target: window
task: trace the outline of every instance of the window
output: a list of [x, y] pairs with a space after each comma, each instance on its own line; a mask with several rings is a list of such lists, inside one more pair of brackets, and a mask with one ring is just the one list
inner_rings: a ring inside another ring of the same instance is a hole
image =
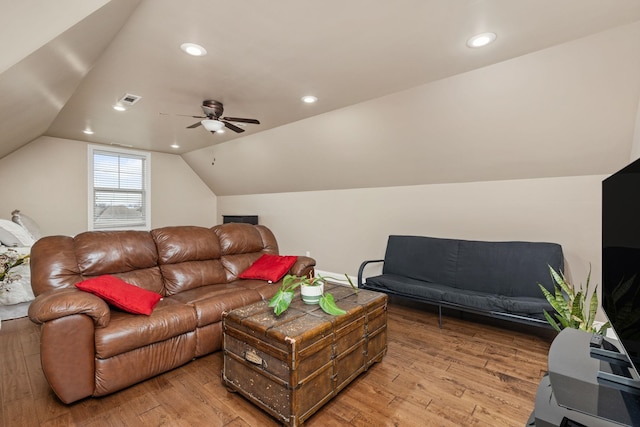
[[115, 150], [107, 147], [89, 146], [89, 230], [137, 229], [150, 230], [150, 188], [149, 183], [150, 157], [149, 153], [138, 152], [130, 150]]

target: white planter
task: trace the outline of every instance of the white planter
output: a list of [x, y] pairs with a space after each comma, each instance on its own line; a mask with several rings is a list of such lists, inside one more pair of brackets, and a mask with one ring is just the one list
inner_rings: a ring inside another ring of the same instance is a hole
[[318, 285], [310, 286], [305, 285], [301, 285], [301, 291], [302, 299], [305, 304], [318, 304], [320, 299], [323, 294], [324, 287], [322, 283]]

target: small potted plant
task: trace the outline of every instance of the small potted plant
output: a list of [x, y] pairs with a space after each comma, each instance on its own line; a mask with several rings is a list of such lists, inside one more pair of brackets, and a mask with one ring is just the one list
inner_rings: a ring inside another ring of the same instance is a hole
[[[274, 313], [278, 316], [287, 310], [293, 300], [295, 293], [295, 289], [300, 285], [302, 299], [305, 304], [319, 304], [322, 310], [329, 314], [336, 315], [346, 314], [346, 312], [338, 307], [335, 302], [334, 297], [329, 293], [324, 293], [324, 285], [329, 277], [317, 276], [304, 276], [286, 275], [280, 288], [269, 302], [269, 307], [274, 307]], [[357, 289], [347, 274], [344, 275], [353, 289], [357, 292]]]
[[301, 297], [304, 303], [312, 305], [315, 304], [319, 304], [321, 298], [324, 293], [324, 286], [325, 282], [319, 277], [314, 277], [310, 278], [306, 277], [301, 280], [300, 285]]
[[582, 285], [577, 289], [567, 280], [562, 272], [557, 272], [549, 265], [550, 273], [555, 283], [554, 285], [555, 291], [553, 294], [539, 284], [541, 290], [547, 300], [552, 306], [557, 313], [554, 313], [555, 319], [544, 309], [543, 314], [550, 325], [558, 332], [565, 328], [574, 328], [601, 335], [605, 335], [607, 330], [611, 326], [608, 321], [599, 327], [594, 326], [594, 322], [598, 308], [597, 285], [589, 297], [588, 293], [591, 270], [587, 276], [585, 288]]

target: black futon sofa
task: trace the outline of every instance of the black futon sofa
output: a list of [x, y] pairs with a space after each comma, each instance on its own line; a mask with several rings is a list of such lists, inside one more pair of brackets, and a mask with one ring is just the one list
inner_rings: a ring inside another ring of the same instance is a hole
[[[440, 327], [442, 327], [442, 307], [450, 308], [538, 326], [548, 326], [542, 311], [554, 312], [552, 306], [547, 302], [539, 288], [538, 283], [553, 293], [555, 288], [549, 270], [549, 265], [557, 271], [563, 271], [563, 254], [560, 244], [539, 242], [497, 242], [473, 241], [415, 236], [390, 235], [388, 239], [384, 260], [370, 260], [362, 262], [358, 274], [358, 287], [438, 305]], [[381, 275], [363, 278], [367, 264], [384, 262]]]

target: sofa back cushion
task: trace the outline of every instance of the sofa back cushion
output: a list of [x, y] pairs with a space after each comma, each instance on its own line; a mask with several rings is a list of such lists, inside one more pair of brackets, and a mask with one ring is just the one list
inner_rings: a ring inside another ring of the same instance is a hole
[[212, 229], [194, 226], [178, 226], [155, 229], [150, 232], [157, 247], [159, 263], [163, 278], [164, 295], [172, 295], [190, 289], [213, 284], [227, 283], [226, 275], [220, 259], [221, 251], [218, 237]]
[[37, 296], [52, 289], [73, 287], [77, 283], [83, 280], [79, 270], [74, 250], [74, 238], [67, 236], [47, 236], [38, 240], [31, 249], [30, 267], [31, 271], [31, 285], [34, 295]]
[[61, 236], [47, 236], [37, 241], [31, 251], [32, 288], [36, 296], [54, 288], [68, 288], [85, 279], [103, 275], [112, 275], [132, 284], [166, 296], [185, 290], [212, 284], [224, 284], [237, 279], [238, 275], [265, 253], [278, 255], [278, 245], [273, 233], [264, 226], [232, 223], [209, 228], [190, 226], [164, 227], [150, 231], [98, 231], [81, 233], [75, 237]]
[[553, 281], [549, 273], [548, 264], [558, 271], [563, 270], [563, 254], [560, 244], [540, 242], [501, 242], [473, 241], [416, 236], [407, 236], [391, 235], [388, 240], [382, 274], [392, 274], [426, 282], [473, 291], [492, 293], [508, 296], [531, 297], [543, 297], [537, 283], [541, 284], [553, 293]]
[[227, 281], [232, 281], [237, 279], [239, 274], [245, 270], [265, 253], [278, 255], [278, 246], [274, 234], [267, 228], [260, 225], [253, 225], [245, 223], [227, 223], [212, 228], [220, 240], [221, 260], [227, 276]]
[[82, 276], [81, 280], [102, 275], [113, 275], [129, 283], [157, 293], [162, 293], [163, 285], [158, 264], [158, 258], [156, 245], [148, 231], [139, 231], [125, 230], [123, 231], [92, 231], [79, 234], [74, 238], [74, 249], [79, 271]]
[[459, 246], [456, 287], [468, 290], [498, 294], [513, 297], [543, 297], [538, 286], [538, 282], [553, 293], [553, 281], [550, 275], [548, 264], [558, 271], [563, 269], [563, 255], [561, 246], [555, 243], [535, 242], [499, 242], [467, 241], [461, 240]]
[[388, 240], [383, 268], [383, 274], [393, 274], [408, 277], [414, 279], [443, 285], [454, 286], [456, 277], [456, 263], [459, 241], [457, 240], [418, 236], [410, 236], [390, 235]]

